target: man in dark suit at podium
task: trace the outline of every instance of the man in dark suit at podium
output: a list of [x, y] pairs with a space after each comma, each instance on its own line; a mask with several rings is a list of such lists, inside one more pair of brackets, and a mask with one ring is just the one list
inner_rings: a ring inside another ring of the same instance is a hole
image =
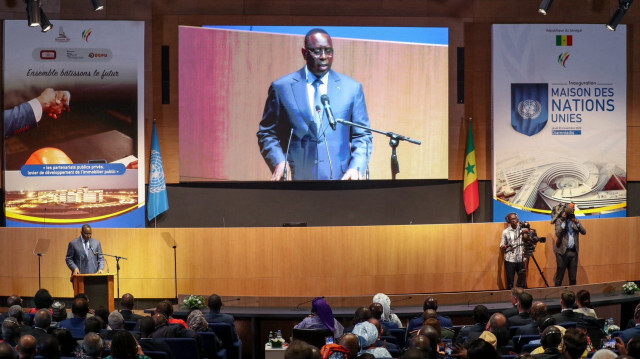
[[85, 274], [102, 273], [105, 265], [104, 259], [102, 252], [101, 243], [96, 239], [92, 237], [92, 230], [90, 225], [86, 224], [82, 226], [81, 236], [69, 242], [66, 257], [66, 263], [72, 272], [72, 276], [79, 274]]

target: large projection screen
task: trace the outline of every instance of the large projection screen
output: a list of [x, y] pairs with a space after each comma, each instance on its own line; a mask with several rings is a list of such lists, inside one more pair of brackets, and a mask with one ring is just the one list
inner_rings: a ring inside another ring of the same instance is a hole
[[[180, 180], [184, 182], [197, 181], [268, 181], [272, 175], [260, 153], [256, 135], [271, 82], [305, 66], [300, 50], [304, 45], [304, 35], [298, 35], [214, 28], [179, 27], [179, 96]], [[397, 150], [400, 166], [397, 179], [443, 179], [448, 177], [448, 45], [444, 44], [432, 44], [403, 41], [376, 40], [338, 36], [341, 32], [331, 27], [324, 27], [332, 36], [335, 53], [332, 69], [355, 79], [363, 86], [371, 126], [376, 129], [393, 132], [422, 141], [422, 146], [401, 142]], [[374, 133], [373, 152], [370, 162], [370, 179], [391, 179], [389, 138]], [[351, 28], [357, 33], [375, 33], [374, 29], [383, 34], [385, 28]]]

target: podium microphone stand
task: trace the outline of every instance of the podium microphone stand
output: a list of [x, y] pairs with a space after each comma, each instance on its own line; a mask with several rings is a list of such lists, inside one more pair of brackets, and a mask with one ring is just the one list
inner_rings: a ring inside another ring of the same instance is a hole
[[41, 281], [41, 257], [47, 253], [50, 243], [50, 239], [46, 239], [42, 238], [38, 239], [35, 247], [33, 252], [38, 258], [38, 284], [40, 290], [42, 288]]
[[[396, 133], [378, 130], [365, 126], [341, 119], [336, 119], [335, 121], [342, 124], [347, 126], [356, 127], [374, 132], [380, 134], [384, 135], [390, 138], [389, 143], [392, 150], [391, 159], [391, 171], [392, 179], [395, 180], [396, 178], [396, 174], [400, 172], [399, 167], [399, 163], [396, 149], [401, 141], [406, 141], [417, 145], [421, 145], [421, 141], [410, 138]], [[367, 156], [369, 155], [367, 152]]]
[[120, 259], [129, 260], [126, 258], [121, 256], [102, 253], [100, 253], [96, 252], [96, 255], [100, 255], [108, 257], [111, 257], [116, 259], [116, 264], [117, 288], [117, 298], [120, 298], [120, 292], [119, 277], [120, 265], [119, 263]]

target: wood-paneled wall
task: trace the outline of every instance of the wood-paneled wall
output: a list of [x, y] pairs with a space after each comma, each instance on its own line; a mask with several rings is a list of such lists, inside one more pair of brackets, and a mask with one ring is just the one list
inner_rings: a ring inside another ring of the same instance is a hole
[[[347, 296], [370, 295], [380, 292], [392, 294], [495, 290], [504, 288], [503, 260], [498, 247], [500, 235], [506, 224], [500, 223], [477, 224], [285, 228], [254, 228], [94, 229], [94, 237], [101, 240], [104, 253], [127, 257], [121, 263], [120, 293], [130, 292], [140, 298], [165, 298], [174, 296], [174, 280], [173, 251], [167, 238], [172, 237], [177, 245], [178, 292], [186, 294], [206, 294], [214, 292], [230, 296]], [[49, 251], [42, 257], [42, 285], [58, 297], [72, 297], [69, 271], [64, 261], [68, 241], [79, 235], [79, 229], [36, 229], [2, 228], [0, 232], [0, 248], [5, 249], [0, 264], [0, 295], [18, 294], [30, 297], [38, 288], [38, 261], [33, 252], [37, 239], [50, 239]], [[640, 244], [634, 240], [640, 228], [640, 218], [583, 220], [588, 235], [581, 237], [578, 283], [585, 284], [638, 279], [640, 275], [640, 264], [637, 260]], [[549, 237], [548, 243], [538, 245], [535, 255], [548, 280], [552, 283], [555, 270], [555, 258], [552, 249], [553, 226], [546, 222], [535, 222], [539, 235]], [[531, 287], [544, 286], [542, 279], [532, 263], [529, 278]], [[114, 259], [108, 259], [110, 271], [116, 272]]]

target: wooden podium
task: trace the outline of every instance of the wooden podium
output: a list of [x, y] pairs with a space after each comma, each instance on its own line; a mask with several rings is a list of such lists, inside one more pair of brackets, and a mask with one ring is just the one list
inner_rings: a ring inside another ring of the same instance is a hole
[[91, 307], [96, 308], [102, 307], [107, 308], [111, 312], [115, 310], [114, 301], [114, 274], [79, 274], [73, 277], [73, 282], [74, 296], [80, 293], [84, 293], [89, 298]]

